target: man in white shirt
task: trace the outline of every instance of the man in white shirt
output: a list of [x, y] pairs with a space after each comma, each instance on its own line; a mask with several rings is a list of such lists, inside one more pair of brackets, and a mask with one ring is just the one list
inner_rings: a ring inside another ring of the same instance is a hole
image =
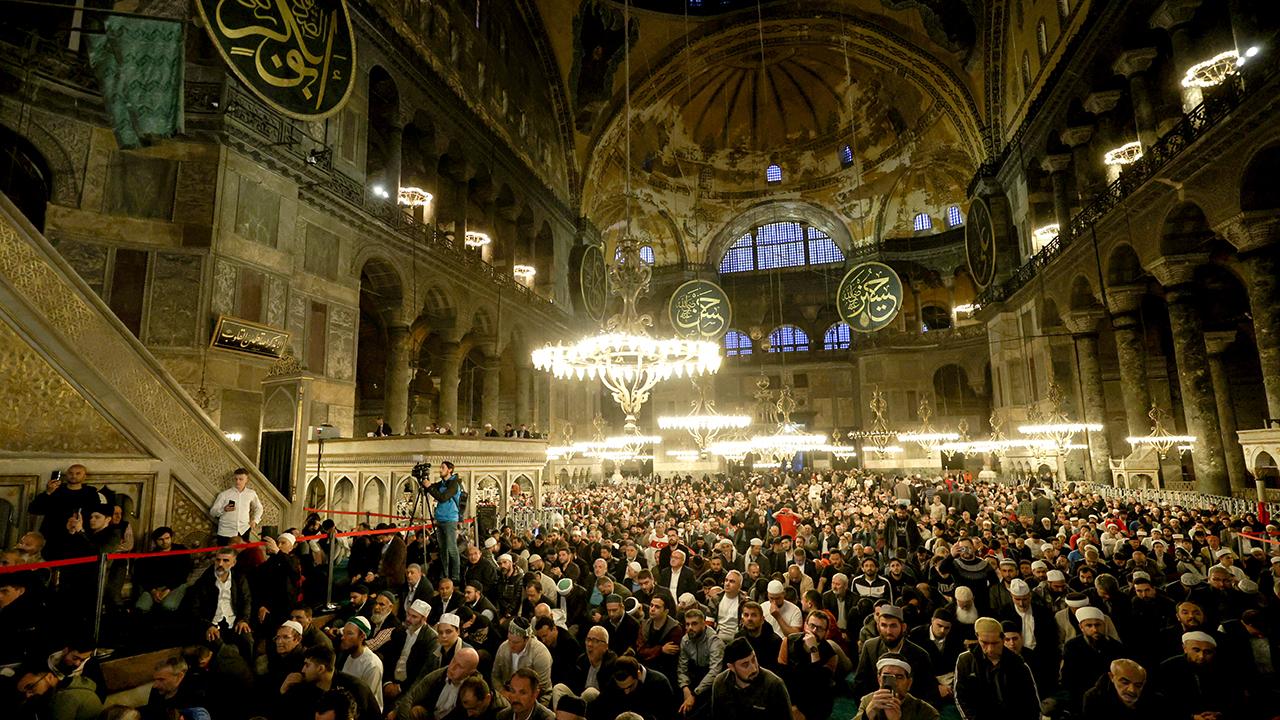
[[803, 624], [803, 614], [798, 606], [786, 599], [784, 584], [777, 580], [770, 580], [767, 589], [769, 599], [767, 604], [763, 604], [765, 619], [777, 635], [784, 640], [790, 635], [801, 631]]
[[341, 630], [340, 651], [344, 656], [338, 666], [338, 670], [354, 677], [369, 689], [381, 711], [383, 707], [382, 679], [383, 675], [383, 663], [376, 653], [366, 647], [365, 643], [371, 633], [371, 627], [368, 619], [357, 615], [348, 620]]
[[217, 545], [225, 545], [247, 541], [250, 530], [258, 528], [263, 512], [263, 507], [255, 491], [248, 488], [249, 474], [245, 468], [237, 468], [234, 472], [234, 486], [220, 493], [214, 501], [210, 510], [210, 515], [217, 525]]
[[404, 625], [393, 632], [390, 640], [380, 651], [384, 669], [390, 666], [392, 672], [384, 678], [383, 690], [388, 702], [396, 700], [408, 684], [435, 667], [434, 651], [438, 651], [438, 641], [436, 633], [427, 623], [431, 610], [430, 605], [419, 598], [413, 601], [407, 611]]
[[716, 633], [726, 645], [736, 636], [739, 626], [741, 602], [743, 598], [741, 593], [742, 575], [738, 570], [730, 570], [726, 575], [724, 582], [724, 589], [718, 600], [713, 606], [716, 623]]

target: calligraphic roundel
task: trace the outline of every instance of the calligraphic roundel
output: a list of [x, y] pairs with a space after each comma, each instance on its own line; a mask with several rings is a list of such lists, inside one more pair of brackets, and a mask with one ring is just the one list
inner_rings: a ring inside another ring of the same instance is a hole
[[978, 287], [984, 288], [991, 284], [994, 279], [996, 267], [994, 227], [988, 205], [981, 197], [975, 197], [969, 206], [966, 218], [965, 235], [965, 249], [971, 276]]
[[841, 282], [837, 291], [836, 304], [841, 318], [855, 331], [868, 333], [877, 331], [891, 325], [902, 307], [903, 287], [900, 277], [889, 265], [871, 261], [862, 263], [850, 269]]
[[670, 322], [677, 336], [687, 339], [717, 341], [727, 333], [732, 319], [731, 302], [724, 290], [717, 284], [708, 280], [695, 279], [680, 285], [670, 297], [668, 308]]
[[354, 86], [356, 67], [355, 37], [346, 0], [198, 0], [196, 4], [209, 36], [236, 77], [273, 109], [291, 118], [310, 121], [322, 119], [338, 111], [344, 105]]
[[599, 246], [592, 244], [585, 247], [580, 255], [578, 271], [579, 291], [583, 311], [593, 320], [600, 323], [603, 319], [607, 304], [608, 280], [603, 253]]

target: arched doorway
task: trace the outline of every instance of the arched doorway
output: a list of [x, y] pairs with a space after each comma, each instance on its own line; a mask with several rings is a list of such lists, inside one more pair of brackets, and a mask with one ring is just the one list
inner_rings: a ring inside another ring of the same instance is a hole
[[42, 155], [26, 139], [0, 125], [0, 190], [10, 199], [37, 230], [43, 232], [47, 206], [53, 190], [52, 175]]
[[1280, 489], [1280, 470], [1275, 459], [1269, 452], [1264, 451], [1259, 453], [1255, 459], [1252, 470], [1255, 479], [1263, 481], [1265, 487], [1271, 489]]
[[[355, 425], [358, 435], [366, 428], [372, 428], [377, 417], [383, 417], [395, 433], [404, 433], [406, 396], [399, 404], [390, 401], [388, 394], [389, 383], [393, 378], [390, 365], [392, 355], [393, 327], [398, 320], [402, 298], [401, 280], [395, 269], [386, 260], [369, 260], [361, 270], [360, 299], [360, 319], [357, 343], [356, 372]], [[401, 417], [388, 417], [391, 413]]]

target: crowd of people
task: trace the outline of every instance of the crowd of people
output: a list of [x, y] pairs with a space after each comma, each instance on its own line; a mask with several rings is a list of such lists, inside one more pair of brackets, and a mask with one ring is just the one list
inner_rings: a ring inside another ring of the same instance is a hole
[[[1280, 550], [1273, 527], [1252, 514], [1104, 497], [1085, 488], [971, 482], [963, 478], [888, 477], [851, 471], [797, 475], [773, 471], [712, 478], [675, 477], [554, 491], [543, 500], [562, 509], [546, 527], [499, 527], [466, 542], [467, 526], [446, 519], [428, 534], [379, 526], [349, 542], [299, 538], [326, 534], [335, 521], [316, 516], [252, 549], [222, 548], [209, 556], [184, 555], [169, 527], [148, 533], [158, 557], [112, 563], [99, 643], [92, 640], [98, 564], [0, 573], [0, 650], [19, 717], [83, 720], [140, 716], [144, 719], [413, 720], [445, 718], [730, 719], [859, 720], [1149, 718], [1244, 720], [1280, 718]], [[114, 510], [78, 465], [31, 504], [43, 522], [0, 559], [7, 566], [116, 550], [124, 534]], [[102, 669], [104, 644], [116, 655], [180, 646], [154, 666], [149, 697], [134, 710], [111, 702]], [[255, 532], [261, 517], [240, 479], [209, 510], [221, 542], [235, 543]], [[451, 465], [440, 472], [437, 503], [458, 491]], [[325, 606], [331, 583], [342, 602]]]

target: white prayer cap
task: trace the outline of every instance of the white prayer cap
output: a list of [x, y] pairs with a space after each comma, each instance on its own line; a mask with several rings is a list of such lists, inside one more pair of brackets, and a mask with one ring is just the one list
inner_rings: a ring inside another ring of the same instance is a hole
[[1194, 641], [1207, 643], [1215, 647], [1217, 646], [1216, 639], [1211, 635], [1202, 631], [1193, 631], [1182, 634], [1182, 644]]
[[296, 544], [296, 537], [291, 533], [285, 532], [278, 536], [277, 541], [279, 543], [287, 542]]
[[1105, 621], [1105, 614], [1099, 608], [1086, 606], [1078, 609], [1075, 615], [1077, 621], [1082, 622], [1089, 620]]
[[454, 613], [444, 613], [441, 617], [437, 624], [449, 624], [457, 628], [461, 627], [460, 617]]
[[879, 659], [876, 664], [877, 672], [887, 667], [897, 667], [904, 670], [908, 677], [912, 675], [912, 670], [910, 664], [904, 660], [896, 657], [888, 656], [884, 656]]
[[1024, 597], [1030, 595], [1031, 589], [1025, 581], [1019, 578], [1011, 581], [1009, 588], [1011, 595], [1015, 597]]
[[289, 628], [295, 632], [300, 636], [303, 634], [303, 628], [301, 624], [293, 620], [289, 620], [282, 623], [281, 627]]
[[426, 602], [420, 599], [416, 599], [410, 604], [409, 609], [424, 616], [429, 616], [431, 612], [431, 606]]
[[768, 595], [779, 595], [785, 593], [785, 587], [782, 582], [776, 580], [771, 580], [768, 584], [767, 589]]
[[1032, 570], [1048, 570], [1048, 564], [1041, 560], [1037, 560], [1031, 563]]
[[1081, 609], [1085, 608], [1089, 606], [1089, 602], [1088, 598], [1082, 598], [1074, 599], [1068, 598], [1065, 602], [1067, 607]]
[[1065, 582], [1066, 580], [1065, 575], [1060, 570], [1054, 569], [1048, 571], [1046, 575], [1047, 582]]

